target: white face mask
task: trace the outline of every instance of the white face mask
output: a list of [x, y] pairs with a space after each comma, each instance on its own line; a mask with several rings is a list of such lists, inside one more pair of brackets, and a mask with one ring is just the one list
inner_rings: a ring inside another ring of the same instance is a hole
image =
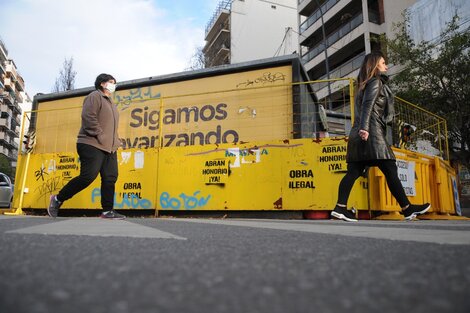
[[114, 92], [116, 88], [116, 84], [115, 84], [108, 82], [105, 87], [105, 89], [106, 89], [111, 93], [113, 93]]

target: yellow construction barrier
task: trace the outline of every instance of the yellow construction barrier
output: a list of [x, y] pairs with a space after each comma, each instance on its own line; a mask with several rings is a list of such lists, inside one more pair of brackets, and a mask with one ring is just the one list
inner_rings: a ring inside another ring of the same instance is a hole
[[[116, 186], [115, 209], [172, 211], [176, 210], [255, 211], [265, 210], [306, 211], [314, 210], [327, 212], [334, 207], [337, 195], [337, 188], [346, 168], [345, 158], [346, 146], [345, 138], [339, 139], [326, 138], [321, 140], [303, 139], [246, 143], [179, 147], [171, 147], [160, 149], [130, 149], [118, 151], [119, 177]], [[73, 177], [79, 173], [79, 161], [76, 153], [54, 153], [52, 154], [32, 154], [29, 163], [30, 173], [27, 177], [26, 190], [23, 201], [23, 208], [46, 208], [51, 194], [55, 194]], [[75, 197], [64, 203], [63, 209], [100, 209], [100, 182], [98, 177], [94, 183]], [[367, 210], [368, 206], [366, 178], [361, 178], [353, 190], [349, 203], [359, 209]], [[18, 162], [22, 164], [26, 159], [23, 155]]]
[[[434, 196], [434, 188], [435, 184], [433, 174], [434, 158], [422, 154], [401, 149], [393, 148], [396, 157], [400, 180], [411, 203], [418, 204], [430, 202], [433, 207], [437, 200]], [[385, 213], [376, 218], [380, 219], [400, 220], [404, 217], [400, 214], [401, 209], [397, 202], [388, 189], [385, 177], [381, 171], [376, 167], [370, 169], [369, 178], [369, 193], [371, 201], [371, 211], [375, 211]]]
[[[316, 82], [303, 81], [305, 75], [296, 59], [285, 58], [278, 64], [270, 62], [227, 69], [210, 70], [204, 75], [182, 75], [121, 83], [114, 96], [120, 115], [119, 133], [123, 143], [123, 149], [118, 150], [119, 176], [116, 186], [115, 208], [121, 210], [155, 210], [156, 214], [162, 211], [298, 211], [323, 213], [315, 216], [327, 218], [337, 199], [338, 185], [346, 171], [346, 155], [347, 137], [328, 138], [328, 131], [339, 136], [348, 132], [345, 125], [350, 125], [351, 120], [347, 113], [353, 105], [354, 90], [351, 78], [334, 80], [333, 89], [339, 88], [345, 97], [335, 98], [334, 107], [345, 113], [332, 124], [325, 110], [319, 110], [319, 102], [313, 90]], [[80, 125], [81, 106], [84, 98], [91, 89], [36, 97], [30, 118], [37, 140], [34, 150], [19, 156], [15, 188], [14, 207], [19, 214], [24, 209], [46, 209], [51, 194], [55, 194], [69, 181], [79, 173], [80, 164], [76, 150], [76, 138]], [[401, 179], [413, 203], [431, 202], [433, 208], [429, 217], [455, 215], [452, 179], [455, 174], [446, 161], [442, 160], [448, 153], [447, 140], [441, 141], [446, 122], [399, 99], [397, 103], [398, 123], [392, 128], [395, 135], [402, 133], [402, 149], [396, 149]], [[400, 209], [388, 191], [384, 177], [378, 169], [372, 168], [368, 177], [359, 178], [351, 193], [348, 205], [359, 209], [359, 218], [370, 218], [382, 213], [381, 218], [401, 219]], [[63, 209], [97, 209], [101, 207], [100, 181], [98, 177], [90, 186], [64, 204]], [[426, 142], [436, 157], [408, 151], [414, 149], [419, 150]], [[411, 123], [409, 116], [419, 116], [419, 123]], [[430, 135], [439, 140], [430, 140]]]
[[[397, 158], [397, 163], [399, 171], [399, 177], [412, 204], [431, 203], [431, 209], [424, 215], [419, 216], [420, 219], [467, 219], [463, 217], [456, 216], [454, 192], [452, 181], [453, 176], [455, 180], [455, 171], [442, 159], [402, 149], [393, 148]], [[403, 220], [400, 207], [388, 189], [384, 175], [379, 169], [374, 167], [369, 174], [369, 194], [371, 211], [382, 212], [376, 219], [397, 220]]]
[[439, 219], [443, 220], [456, 219], [467, 219], [467, 218], [455, 215], [456, 213], [456, 202], [459, 200], [455, 198], [455, 190], [456, 186], [453, 185], [453, 179], [455, 182], [456, 176], [455, 171], [448, 163], [437, 157], [435, 157], [433, 161], [434, 177], [432, 177], [434, 198], [433, 208], [427, 214], [420, 216], [420, 219]]

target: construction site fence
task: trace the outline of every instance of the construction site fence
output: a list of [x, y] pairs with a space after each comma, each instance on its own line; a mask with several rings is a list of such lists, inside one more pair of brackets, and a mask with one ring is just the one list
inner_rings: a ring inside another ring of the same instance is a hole
[[[328, 131], [328, 120], [321, 117], [318, 101], [310, 86], [316, 82], [257, 87], [243, 86], [237, 89], [172, 96], [154, 92], [150, 86], [115, 95], [121, 118], [119, 132], [124, 144], [118, 151], [119, 177], [116, 186], [115, 209], [182, 210], [277, 210], [330, 211], [336, 202], [338, 184], [347, 169], [345, 160], [347, 136], [329, 136]], [[32, 112], [25, 112], [25, 118], [34, 124], [34, 147], [19, 155], [15, 183], [14, 209], [22, 208], [43, 209], [47, 207], [50, 195], [57, 193], [69, 180], [79, 174], [80, 164], [76, 149], [76, 136], [80, 126], [82, 97], [53, 101]], [[456, 174], [446, 161], [448, 152], [445, 121], [414, 106], [412, 110], [399, 108], [410, 104], [398, 98], [397, 104], [399, 121], [393, 128], [395, 132], [405, 125], [413, 126], [413, 132], [406, 138], [397, 135], [399, 148], [395, 148], [397, 159], [402, 159], [402, 181], [414, 193], [409, 195], [412, 203], [432, 202], [434, 212], [441, 214], [455, 214], [456, 208], [452, 182]], [[360, 178], [353, 188], [348, 205], [363, 211], [399, 212], [400, 208], [391, 198], [380, 174], [373, 168], [367, 177]], [[100, 209], [100, 185], [98, 177], [89, 187], [63, 205], [63, 209]], [[347, 79], [341, 88], [350, 90], [337, 100], [334, 108], [351, 109], [354, 105], [353, 80]], [[413, 151], [418, 145], [419, 140], [427, 140], [427, 146], [435, 149], [431, 155]], [[23, 125], [21, 135], [32, 134]], [[352, 114], [344, 114], [344, 120], [350, 119]], [[432, 141], [428, 133], [435, 134]], [[344, 125], [344, 134], [349, 132]]]

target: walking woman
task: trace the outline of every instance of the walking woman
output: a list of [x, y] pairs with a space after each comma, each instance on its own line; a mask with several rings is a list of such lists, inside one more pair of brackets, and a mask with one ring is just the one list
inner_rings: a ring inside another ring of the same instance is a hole
[[95, 81], [95, 91], [91, 92], [84, 100], [81, 117], [82, 122], [77, 141], [77, 150], [80, 160], [80, 174], [71, 180], [61, 189], [57, 195], [51, 195], [50, 202], [47, 212], [52, 217], [57, 217], [61, 206], [63, 202], [69, 199], [90, 185], [100, 173], [101, 179], [101, 200], [102, 212], [101, 217], [107, 219], [125, 219], [124, 215], [120, 214], [113, 209], [114, 199], [115, 185], [118, 176], [117, 149], [122, 145], [118, 136], [119, 115], [118, 110], [112, 100], [112, 95], [116, 87], [116, 81], [114, 77], [108, 74], [99, 74]]
[[384, 173], [389, 189], [399, 204], [406, 220], [413, 220], [418, 214], [423, 214], [431, 208], [430, 204], [414, 205], [410, 203], [398, 177], [397, 167], [394, 154], [390, 146], [386, 141], [386, 125], [392, 121], [394, 113], [393, 94], [388, 85], [388, 76], [384, 75], [388, 69], [383, 54], [379, 52], [373, 52], [365, 56], [357, 78], [357, 91], [354, 123], [349, 135], [346, 160], [347, 164], [347, 172], [340, 183], [337, 203], [331, 215], [336, 218], [347, 221], [357, 221], [354, 212], [347, 209], [347, 202], [354, 183], [367, 167], [377, 166]]

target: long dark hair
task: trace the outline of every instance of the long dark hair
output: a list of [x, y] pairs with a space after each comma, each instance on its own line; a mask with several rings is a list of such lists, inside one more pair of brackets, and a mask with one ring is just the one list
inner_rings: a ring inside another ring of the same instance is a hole
[[380, 59], [384, 57], [383, 53], [379, 51], [375, 51], [366, 55], [361, 66], [359, 73], [357, 77], [357, 86], [359, 91], [362, 91], [369, 80], [373, 77], [379, 77], [380, 73], [378, 66]]

